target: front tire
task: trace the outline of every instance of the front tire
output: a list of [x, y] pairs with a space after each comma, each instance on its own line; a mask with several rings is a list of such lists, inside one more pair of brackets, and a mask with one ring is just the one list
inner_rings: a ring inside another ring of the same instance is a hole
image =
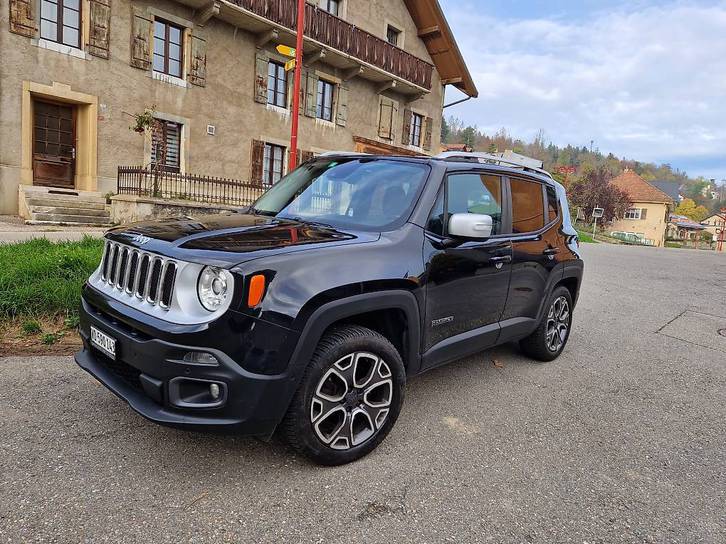
[[572, 297], [567, 287], [559, 286], [552, 293], [547, 303], [547, 310], [540, 324], [532, 334], [519, 342], [520, 348], [523, 353], [539, 361], [548, 362], [558, 358], [564, 349], [569, 339], [572, 323]]
[[403, 403], [406, 376], [401, 356], [393, 345], [379, 333], [360, 326], [345, 326], [332, 330], [324, 335], [318, 345], [281, 426], [282, 433], [294, 450], [319, 464], [332, 466], [348, 463], [364, 457], [383, 441], [397, 420]]

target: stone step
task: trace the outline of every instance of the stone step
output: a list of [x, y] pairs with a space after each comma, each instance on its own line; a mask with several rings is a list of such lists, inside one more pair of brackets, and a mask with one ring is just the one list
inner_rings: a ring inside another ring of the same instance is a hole
[[64, 226], [65, 225], [83, 225], [106, 226], [110, 224], [110, 218], [96, 216], [82, 215], [56, 214], [48, 213], [34, 213], [31, 219], [25, 222], [28, 224], [52, 224]]
[[35, 201], [42, 201], [46, 202], [50, 201], [57, 202], [83, 202], [106, 205], [106, 197], [92, 193], [77, 196], [73, 194], [63, 193], [41, 192], [27, 192], [26, 190], [25, 195], [26, 202]]
[[105, 208], [90, 208], [86, 206], [66, 206], [65, 204], [61, 206], [30, 206], [29, 209], [31, 217], [40, 214], [69, 215], [93, 216], [97, 217], [110, 218], [110, 211]]
[[29, 208], [40, 207], [58, 207], [80, 209], [85, 209], [106, 210], [108, 205], [104, 202], [91, 201], [76, 199], [61, 199], [41, 197], [34, 197], [26, 200], [26, 202]]

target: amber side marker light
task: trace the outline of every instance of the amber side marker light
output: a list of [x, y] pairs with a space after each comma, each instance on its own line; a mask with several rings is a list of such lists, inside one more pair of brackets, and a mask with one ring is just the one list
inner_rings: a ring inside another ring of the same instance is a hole
[[259, 305], [264, 296], [266, 285], [266, 280], [264, 275], [259, 274], [251, 277], [248, 294], [248, 307], [253, 308]]

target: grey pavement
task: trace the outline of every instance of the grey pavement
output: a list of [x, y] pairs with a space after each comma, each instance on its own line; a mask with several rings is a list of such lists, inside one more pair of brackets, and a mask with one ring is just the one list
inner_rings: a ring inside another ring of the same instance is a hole
[[37, 238], [45, 238], [51, 241], [76, 241], [80, 240], [85, 236], [101, 238], [107, 229], [95, 227], [71, 226], [33, 225], [26, 225], [21, 218], [14, 216], [6, 216], [0, 215], [0, 244], [7, 243], [21, 242]]
[[170, 430], [146, 422], [74, 365], [70, 358], [7, 358], [0, 361], [0, 542], [316, 542], [697, 543], [726, 543], [726, 339], [716, 332], [726, 327], [726, 256], [696, 251], [592, 245], [583, 247], [587, 269], [574, 331], [564, 356], [551, 364], [533, 364], [508, 346], [435, 370], [410, 382], [402, 416], [382, 447], [359, 463], [337, 468], [320, 468], [292, 455], [283, 444]]

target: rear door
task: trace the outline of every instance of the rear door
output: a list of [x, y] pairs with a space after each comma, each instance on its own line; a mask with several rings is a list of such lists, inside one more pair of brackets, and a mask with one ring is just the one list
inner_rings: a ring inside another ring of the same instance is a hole
[[[426, 321], [424, 331], [424, 351], [440, 348], [440, 353], [424, 357], [424, 366], [431, 366], [462, 355], [462, 350], [474, 352], [494, 344], [499, 334], [499, 324], [505, 306], [511, 268], [511, 244], [505, 230], [508, 224], [504, 182], [502, 177], [475, 171], [449, 174], [428, 224], [424, 249], [424, 257], [427, 264], [426, 305]], [[494, 226], [491, 238], [480, 241], [455, 241], [447, 237], [448, 218], [455, 213], [471, 213], [492, 215]]]
[[547, 187], [544, 183], [524, 178], [511, 177], [508, 181], [511, 200], [512, 234], [512, 269], [507, 304], [502, 316], [502, 335], [499, 342], [506, 341], [525, 331], [535, 323], [554, 274], [561, 273], [561, 267], [557, 267], [562, 257], [563, 237], [560, 231], [562, 220], [554, 191], [548, 192]]

